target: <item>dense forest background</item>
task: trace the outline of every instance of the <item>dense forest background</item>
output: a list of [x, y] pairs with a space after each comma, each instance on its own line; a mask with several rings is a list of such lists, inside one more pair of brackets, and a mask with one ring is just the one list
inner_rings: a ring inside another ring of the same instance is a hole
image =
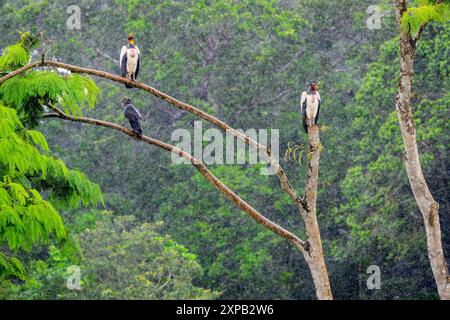
[[[275, 128], [280, 130], [281, 156], [293, 142], [305, 149], [307, 137], [303, 131], [299, 110], [299, 97], [309, 81], [318, 80], [322, 99], [320, 124], [322, 146], [318, 202], [318, 217], [333, 294], [336, 299], [433, 299], [438, 297], [427, 255], [423, 221], [412, 194], [403, 165], [403, 148], [394, 102], [398, 79], [398, 41], [393, 8], [387, 1], [326, 0], [217, 0], [158, 1], [154, 0], [50, 1], [0, 0], [0, 50], [19, 41], [20, 31], [43, 32], [49, 40], [47, 58], [118, 74], [119, 51], [129, 32], [133, 32], [143, 57], [139, 80], [209, 112], [236, 128]], [[56, 241], [49, 246], [34, 246], [31, 252], [18, 252], [27, 272], [25, 279], [0, 278], [0, 299], [111, 298], [166, 299], [174, 298], [237, 299], [313, 299], [315, 295], [310, 273], [302, 256], [292, 245], [257, 224], [219, 194], [190, 165], [172, 165], [169, 154], [105, 129], [53, 120], [42, 120], [37, 129], [44, 134], [53, 153], [71, 168], [77, 168], [101, 187], [105, 206], [59, 210], [78, 253], [62, 248]], [[432, 193], [439, 204], [445, 256], [450, 257], [450, 213], [448, 148], [450, 143], [449, 91], [450, 23], [432, 24], [427, 27], [419, 44], [414, 87], [414, 111], [424, 172]], [[126, 93], [143, 114], [143, 132], [168, 143], [176, 128], [192, 129], [196, 118], [136, 89], [125, 92], [123, 85], [95, 79], [101, 91], [94, 109], [86, 108], [82, 114], [126, 125], [120, 101]], [[258, 166], [212, 165], [212, 171], [246, 200], [268, 213], [269, 218], [301, 235], [304, 231], [295, 208], [281, 191], [274, 177], [260, 175]], [[305, 165], [294, 160], [280, 159], [296, 189], [305, 185]], [[79, 264], [82, 272], [82, 291], [66, 288], [67, 267]], [[368, 290], [366, 268], [371, 265], [380, 265], [382, 284], [380, 290]], [[81, 8], [81, 30], [69, 30], [65, 24], [70, 15], [65, 9], [74, 3]], [[383, 12], [380, 28], [372, 29], [367, 27], [367, 7], [378, 4]]]

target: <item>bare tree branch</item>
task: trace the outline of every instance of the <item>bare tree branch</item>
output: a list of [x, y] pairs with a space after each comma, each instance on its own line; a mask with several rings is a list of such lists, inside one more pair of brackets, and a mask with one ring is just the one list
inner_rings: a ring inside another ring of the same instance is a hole
[[[322, 247], [315, 209], [316, 197], [307, 196], [308, 194], [317, 193], [317, 185], [307, 183], [304, 197], [300, 198], [290, 183], [284, 171], [281, 167], [277, 159], [272, 156], [270, 148], [261, 144], [242, 133], [232, 128], [222, 121], [207, 113], [188, 104], [178, 100], [150, 86], [99, 70], [85, 68], [54, 61], [43, 61], [31, 63], [0, 78], [0, 85], [13, 77], [33, 68], [45, 66], [66, 69], [74, 73], [79, 73], [103, 77], [119, 83], [127, 84], [148, 92], [182, 110], [187, 111], [199, 117], [224, 130], [229, 134], [238, 138], [261, 152], [272, 167], [274, 167], [283, 191], [287, 193], [298, 209], [301, 216], [305, 223], [308, 240], [304, 242], [290, 232], [271, 222], [239, 197], [218, 179], [199, 161], [181, 150], [157, 140], [146, 137], [138, 137], [130, 130], [113, 123], [82, 117], [73, 117], [51, 107], [56, 113], [46, 114], [46, 118], [59, 118], [72, 121], [81, 122], [112, 128], [127, 134], [135, 138], [160, 147], [168, 151], [174, 152], [190, 161], [208, 181], [223, 193], [240, 208], [257, 221], [276, 233], [294, 243], [302, 252], [311, 271], [318, 299], [332, 299], [332, 295], [326, 266], [323, 255]], [[312, 147], [320, 144], [319, 137], [319, 129], [316, 125], [309, 129], [308, 135], [310, 140], [310, 151], [311, 159], [317, 159], [317, 161], [308, 161], [308, 167], [314, 167], [311, 172], [311, 178], [318, 179], [319, 149]], [[316, 190], [307, 190], [312, 187]], [[312, 180], [307, 177], [307, 181]]]
[[256, 221], [264, 226], [276, 234], [292, 242], [295, 246], [303, 251], [305, 242], [292, 233], [267, 218], [242, 199], [222, 182], [199, 160], [180, 149], [176, 147], [145, 135], [141, 137], [135, 134], [132, 130], [115, 123], [105, 121], [91, 118], [69, 115], [51, 104], [45, 105], [55, 112], [44, 114], [44, 118], [57, 118], [70, 121], [83, 123], [113, 129], [121, 132], [137, 140], [156, 146], [186, 159], [196, 168], [205, 179], [222, 193], [238, 207], [245, 212]]
[[193, 106], [176, 99], [167, 94], [160, 91], [148, 85], [138, 82], [134, 82], [126, 78], [103, 71], [75, 66], [55, 61], [48, 61], [40, 62], [31, 63], [21, 68], [16, 70], [5, 76], [0, 78], [0, 85], [11, 78], [31, 69], [43, 66], [47, 66], [66, 69], [74, 73], [78, 73], [91, 75], [109, 79], [116, 82], [127, 84], [148, 92], [157, 97], [180, 109], [187, 111], [207, 121], [221, 129], [226, 131], [231, 135], [236, 137], [265, 154], [267, 159], [274, 168], [283, 189], [297, 206], [300, 212], [307, 213], [303, 210], [307, 205], [304, 199], [299, 197], [290, 183], [288, 178], [279, 163], [278, 160], [272, 157], [270, 149], [231, 127], [224, 122], [205, 112]]

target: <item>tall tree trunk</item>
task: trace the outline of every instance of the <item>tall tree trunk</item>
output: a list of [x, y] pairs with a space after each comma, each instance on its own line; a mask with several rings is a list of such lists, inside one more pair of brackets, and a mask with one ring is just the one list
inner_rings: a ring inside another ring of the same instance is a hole
[[405, 160], [406, 170], [413, 193], [424, 220], [427, 242], [428, 254], [434, 276], [440, 297], [446, 300], [450, 300], [450, 279], [447, 266], [443, 252], [439, 216], [439, 205], [434, 199], [429, 189], [423, 174], [420, 162], [418, 148], [416, 138], [416, 131], [411, 106], [411, 101], [412, 85], [414, 73], [414, 62], [416, 55], [416, 43], [418, 39], [412, 38], [410, 32], [406, 32], [401, 26], [401, 20], [406, 8], [406, 0], [397, 0], [396, 7], [396, 16], [400, 32], [400, 77], [398, 90], [396, 98], [396, 108], [400, 125], [400, 128], [405, 148]]
[[320, 149], [320, 131], [318, 126], [312, 126], [308, 128], [308, 146], [307, 177], [305, 192], [305, 196], [307, 205], [306, 210], [302, 210], [302, 217], [305, 223], [307, 239], [306, 239], [310, 246], [309, 252], [304, 252], [305, 258], [309, 266], [316, 289], [317, 299], [324, 300], [329, 300], [333, 299], [327, 269], [324, 258], [319, 227], [317, 220], [316, 208], [318, 184]]

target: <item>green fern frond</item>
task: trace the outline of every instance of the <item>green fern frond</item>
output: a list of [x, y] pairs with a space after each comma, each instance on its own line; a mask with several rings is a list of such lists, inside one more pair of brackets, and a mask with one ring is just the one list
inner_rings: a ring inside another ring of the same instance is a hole
[[23, 129], [23, 126], [18, 117], [15, 109], [5, 107], [0, 101], [0, 137], [4, 137], [12, 131], [13, 131], [17, 128]]
[[68, 168], [66, 166], [62, 160], [58, 159], [52, 159], [54, 160], [50, 162], [49, 171], [51, 175], [51, 176], [60, 178], [67, 179], [69, 172]]
[[76, 74], [68, 76], [61, 76], [55, 72], [47, 71], [32, 71], [23, 75], [15, 77], [5, 82], [0, 88], [0, 97], [6, 105], [13, 107], [18, 110], [21, 117], [37, 109], [42, 110], [42, 104], [48, 101], [55, 104], [61, 103], [64, 111], [70, 114], [80, 116], [82, 107], [86, 105], [93, 109], [101, 90], [98, 88], [93, 80]]
[[25, 65], [31, 61], [31, 54], [32, 50], [36, 48], [40, 45], [42, 38], [42, 34], [32, 35], [28, 32], [21, 33], [21, 37], [20, 41], [16, 44], [6, 47], [3, 53], [0, 57], [0, 71], [9, 72], [19, 68]]
[[9, 204], [7, 205], [2, 205], [2, 208], [0, 212], [0, 232], [10, 225], [14, 225], [18, 227], [20, 227], [21, 223], [21, 220], [19, 215], [17, 211], [14, 211], [13, 207]]
[[74, 197], [71, 201], [72, 201], [72, 206], [76, 207], [80, 201], [87, 207], [90, 203], [95, 205], [99, 203], [104, 203], [103, 197], [100, 191], [99, 186], [90, 182], [88, 178], [81, 172], [77, 170], [71, 170], [68, 177], [68, 181], [72, 189], [75, 192]]
[[1, 186], [0, 187], [0, 207], [9, 206], [11, 203], [11, 198], [9, 196], [8, 191]]
[[48, 152], [50, 151], [46, 140], [42, 133], [39, 132], [34, 130], [27, 130], [27, 133], [28, 135], [36, 146], [40, 146], [41, 147], [43, 151]]
[[7, 242], [9, 249], [15, 253], [20, 247], [26, 251], [31, 250], [33, 244], [38, 243], [48, 244], [50, 240], [50, 236], [54, 234], [58, 240], [62, 240], [66, 238], [66, 232], [61, 217], [53, 206], [39, 197], [37, 199], [29, 195], [28, 197], [32, 199], [30, 203], [25, 205], [18, 204], [11, 206], [4, 206], [0, 208], [0, 243]]
[[8, 276], [13, 276], [17, 277], [21, 279], [25, 279], [25, 269], [22, 264], [19, 260], [13, 257], [9, 257], [4, 254], [5, 253], [0, 252], [0, 278], [2, 278]]
[[14, 202], [16, 202], [22, 206], [26, 204], [27, 198], [29, 198], [29, 194], [28, 193], [22, 185], [17, 183], [10, 183], [6, 185], [10, 190], [10, 194]]
[[[81, 115], [81, 109], [86, 105], [92, 108], [96, 102], [100, 91], [92, 79], [78, 75], [62, 76], [55, 72], [41, 71], [30, 71], [7, 81], [0, 86], [0, 172], [1, 176], [0, 185], [0, 246], [6, 246], [9, 252], [16, 253], [19, 249], [28, 251], [37, 243], [48, 244], [53, 237], [69, 249], [71, 242], [66, 240], [68, 236], [59, 213], [54, 205], [59, 204], [61, 208], [102, 203], [104, 206], [104, 200], [98, 185], [90, 181], [84, 174], [77, 170], [69, 170], [63, 162], [51, 155], [46, 138], [39, 131], [26, 129], [37, 124], [43, 112], [43, 104], [48, 101], [61, 104], [67, 113]], [[20, 44], [8, 47], [0, 58], [0, 70], [5, 67], [8, 71], [29, 62], [29, 51], [38, 44], [40, 38], [34, 38], [27, 34], [23, 34]], [[13, 257], [0, 253], [0, 277], [7, 276], [24, 277], [25, 271], [20, 261]], [[44, 199], [41, 195], [42, 190], [48, 192], [50, 200]]]
[[9, 72], [19, 68], [25, 65], [30, 61], [31, 57], [30, 53], [19, 43], [14, 45], [9, 46], [4, 49], [2, 56], [0, 56], [0, 71], [5, 72]]
[[408, 8], [404, 14], [402, 18], [402, 26], [405, 31], [411, 30], [410, 31], [412, 35], [416, 34], [419, 30], [421, 26], [431, 21], [444, 22], [450, 19], [450, 4], [446, 2], [441, 3], [436, 5], [432, 2], [427, 0], [422, 0], [417, 2], [417, 6]]

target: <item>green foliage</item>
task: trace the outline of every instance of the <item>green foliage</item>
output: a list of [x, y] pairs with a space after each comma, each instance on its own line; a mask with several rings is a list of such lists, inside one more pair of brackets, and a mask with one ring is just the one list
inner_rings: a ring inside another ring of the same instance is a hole
[[[78, 113], [85, 101], [93, 108], [99, 90], [92, 80], [77, 75], [64, 77], [52, 72], [32, 71], [22, 76], [11, 79], [0, 86], [0, 173], [1, 177], [0, 184], [0, 244], [6, 248], [4, 253], [0, 251], [0, 278], [11, 276], [24, 277], [24, 268], [19, 260], [11, 255], [17, 255], [20, 249], [29, 253], [35, 244], [49, 244], [54, 238], [66, 252], [73, 251], [74, 244], [68, 236], [57, 208], [95, 205], [104, 201], [99, 186], [89, 181], [87, 177], [78, 170], [69, 170], [61, 160], [54, 157], [43, 134], [39, 131], [27, 129], [23, 124], [23, 120], [30, 126], [37, 126], [42, 110], [42, 103], [46, 101], [55, 102], [59, 101], [65, 108], [73, 113]], [[28, 33], [23, 33], [18, 44], [6, 48], [0, 60], [0, 71], [21, 67], [28, 62], [31, 50], [39, 44], [39, 36], [33, 37]]]
[[[0, 88], [0, 98], [3, 102], [3, 104], [17, 109], [22, 122], [31, 127], [37, 127], [44, 111], [43, 106], [45, 103], [60, 104], [65, 111], [73, 115], [81, 115], [81, 109], [86, 105], [93, 109], [100, 91], [92, 79], [82, 76], [76, 74], [72, 75], [62, 75], [53, 71], [40, 71], [31, 71], [13, 78], [5, 82]], [[5, 49], [0, 59], [0, 72], [5, 71], [11, 71], [24, 65], [30, 61], [31, 57], [30, 51], [39, 44], [39, 36], [32, 37], [29, 33], [23, 33], [20, 42]]]
[[4, 51], [0, 59], [0, 71], [4, 71], [13, 70], [21, 67], [28, 63], [31, 57], [29, 53], [24, 49], [20, 43], [18, 44], [12, 45], [4, 49]]
[[21, 262], [17, 259], [13, 257], [10, 257], [1, 252], [0, 253], [0, 274], [2, 277], [11, 276], [15, 276], [20, 278], [23, 279], [25, 278], [25, 274], [26, 272]]
[[[37, 131], [31, 130], [26, 130], [20, 121], [14, 109], [8, 108], [0, 105], [0, 171], [3, 175], [3, 183], [8, 184], [18, 180], [23, 187], [32, 190], [33, 185], [40, 189], [50, 191], [49, 198], [58, 203], [59, 207], [66, 203], [69, 207], [75, 207], [79, 205], [81, 201], [86, 206], [91, 203], [96, 204], [103, 201], [98, 185], [91, 183], [84, 174], [77, 170], [68, 170], [62, 161], [50, 155], [48, 145], [43, 135]], [[21, 195], [20, 200], [33, 197]], [[40, 152], [37, 146], [41, 148], [44, 153]], [[15, 194], [20, 197], [20, 192]], [[19, 201], [22, 205], [24, 201]]]
[[[37, 31], [41, 27], [53, 42], [51, 54], [68, 63], [116, 72], [118, 48], [126, 42], [126, 35], [133, 31], [143, 56], [140, 81], [151, 84], [224, 120], [235, 128], [279, 128], [281, 156], [293, 145], [306, 145], [306, 137], [301, 128], [298, 100], [308, 81], [319, 79], [323, 102], [319, 124], [330, 129], [321, 131], [322, 152], [320, 166], [318, 217], [334, 296], [339, 299], [436, 298], [436, 291], [427, 256], [422, 219], [416, 206], [404, 171], [402, 143], [394, 107], [398, 76], [398, 31], [392, 14], [381, 18], [382, 29], [367, 30], [367, 2], [352, 0], [331, 1], [321, 0], [206, 1], [202, 0], [172, 1], [109, 0], [104, 2], [84, 0], [79, 7], [90, 15], [83, 16], [82, 33], [60, 27], [67, 18], [65, 10], [71, 1], [44, 1], [18, 0], [7, 2], [2, 8], [2, 44], [14, 41], [17, 29]], [[314, 298], [314, 290], [308, 269], [301, 255], [286, 242], [264, 229], [224, 199], [190, 166], [168, 166], [170, 156], [153, 148], [145, 148], [125, 137], [87, 126], [50, 121], [39, 128], [55, 153], [102, 185], [106, 205], [117, 215], [136, 215], [136, 227], [151, 221], [165, 221], [158, 234], [170, 234], [174, 241], [189, 249], [187, 255], [195, 254], [204, 271], [195, 278], [195, 285], [221, 292], [222, 299], [303, 299]], [[448, 156], [449, 136], [448, 120], [449, 54], [449, 24], [431, 22], [418, 43], [413, 103], [422, 162], [430, 188], [440, 205], [444, 251], [449, 252]], [[261, 177], [257, 167], [245, 165], [211, 169], [246, 200], [278, 223], [304, 238], [304, 228], [292, 203], [280, 190], [276, 177]], [[64, 286], [68, 261], [58, 271], [52, 259], [44, 259], [32, 250], [23, 261], [34, 269], [33, 261], [43, 261], [47, 265], [27, 294], [20, 293], [21, 298], [103, 297], [94, 287], [99, 276], [83, 267], [83, 292], [68, 292]], [[175, 128], [192, 128], [193, 116], [167, 108], [168, 104], [134, 89], [131, 96], [143, 115], [144, 131], [168, 139]], [[71, 187], [65, 179], [31, 180], [36, 189], [50, 190], [52, 205], [65, 208], [63, 215], [67, 230], [79, 232], [87, 228], [93, 230], [99, 212], [56, 205], [55, 197], [67, 203], [66, 191]], [[97, 118], [127, 124], [118, 102], [123, 96], [124, 86], [101, 80], [102, 96], [98, 96], [95, 110], [82, 109]], [[295, 161], [281, 162], [299, 194], [304, 184], [305, 167]], [[368, 291], [365, 285], [366, 268], [374, 263], [382, 268], [382, 290]], [[434, 1], [410, 1], [409, 7], [413, 15], [404, 17], [422, 23], [434, 16], [427, 16], [422, 6], [434, 5]], [[107, 281], [126, 276], [131, 296], [136, 293], [132, 287], [141, 288], [142, 283], [136, 284], [117, 266]], [[385, 11], [393, 12], [392, 1], [382, 0], [376, 3]], [[119, 296], [117, 287], [110, 285], [104, 297]], [[28, 136], [31, 143], [43, 151], [38, 141]], [[37, 111], [40, 98], [29, 103]], [[109, 252], [122, 257], [115, 245]], [[96, 263], [110, 265], [102, 256]], [[85, 255], [94, 250], [85, 245]], [[81, 109], [87, 100], [76, 105]], [[144, 273], [136, 267], [133, 272]]]
[[446, 1], [439, 4], [435, 4], [436, 1], [426, 0], [416, 0], [413, 7], [409, 7], [403, 16], [402, 21], [402, 26], [405, 31], [410, 31], [412, 35], [416, 34], [421, 26], [431, 21], [435, 21], [441, 23], [448, 21], [450, 18], [450, 2]]
[[53, 245], [49, 246], [48, 258], [44, 260], [38, 259], [31, 261], [27, 267], [28, 271], [22, 283], [18, 284], [11, 281], [5, 280], [0, 284], [0, 299], [74, 299], [78, 297], [76, 290], [69, 290], [66, 284], [68, 279], [71, 275], [69, 267], [75, 262], [71, 258], [65, 251], [60, 249]]
[[55, 179], [51, 178], [40, 181], [40, 184], [48, 188], [51, 185], [56, 185], [57, 187], [52, 189], [52, 192], [49, 196], [49, 200], [58, 205], [58, 207], [65, 208], [77, 208], [82, 204], [87, 207], [90, 204], [95, 204], [102, 203], [104, 206], [104, 200], [99, 186], [90, 182], [86, 175], [76, 169], [69, 171], [65, 179]]
[[9, 80], [0, 87], [0, 97], [6, 105], [16, 108], [22, 120], [34, 127], [38, 126], [38, 122], [42, 117], [43, 109], [42, 105], [45, 103], [60, 103], [64, 111], [73, 115], [81, 115], [81, 110], [85, 103], [90, 107], [93, 108], [100, 90], [91, 79], [78, 75], [62, 76], [54, 72], [48, 71], [31, 71], [22, 76], [15, 77]]
[[0, 56], [0, 72], [11, 71], [19, 68], [27, 64], [31, 59], [31, 51], [40, 45], [41, 38], [41, 34], [34, 36], [27, 32], [23, 32], [20, 39], [19, 43], [6, 47], [3, 52], [2, 56]]
[[[103, 199], [98, 186], [90, 182], [83, 174], [76, 170], [68, 170], [62, 161], [41, 152], [35, 147], [39, 146], [44, 152], [50, 152], [47, 143], [43, 135], [39, 132], [25, 129], [18, 118], [15, 110], [0, 105], [0, 172], [2, 176], [0, 183], [0, 243], [6, 243], [11, 252], [17, 253], [19, 249], [30, 251], [34, 243], [42, 243], [46, 244], [50, 242], [50, 237], [53, 233], [59, 241], [66, 239], [66, 233], [61, 218], [52, 203], [43, 199], [39, 191], [54, 191], [49, 193], [57, 195], [63, 191], [57, 187], [48, 185], [43, 189], [44, 182], [51, 181], [58, 181], [67, 185], [61, 197], [54, 196], [55, 203], [63, 204], [63, 197], [70, 197], [67, 204], [74, 207], [78, 206], [81, 200], [84, 205], [96, 204]], [[0, 276], [11, 275], [11, 273], [23, 278], [23, 268], [17, 259], [2, 254], [0, 266]]]
[[192, 254], [183, 246], [175, 242], [168, 236], [160, 235], [157, 230], [161, 228], [161, 223], [150, 224], [146, 223], [138, 223], [134, 216], [113, 217], [108, 211], [98, 215], [99, 219], [93, 229], [85, 229], [79, 236], [80, 245], [84, 253], [81, 266], [82, 273], [81, 284], [82, 290], [69, 290], [65, 285], [69, 276], [68, 268], [72, 263], [63, 252], [51, 246], [49, 259], [34, 262], [30, 267], [31, 271], [24, 284], [20, 286], [6, 285], [4, 289], [6, 297], [14, 296], [23, 299], [146, 299], [211, 299], [217, 296], [217, 292], [213, 292], [192, 285], [192, 280], [202, 274], [202, 269], [196, 260], [196, 256]]
[[[333, 255], [339, 260], [346, 261], [352, 256], [357, 255], [362, 274], [365, 267], [376, 262], [384, 271], [384, 281], [391, 298], [401, 293], [398, 289], [406, 279], [398, 274], [411, 272], [411, 265], [419, 261], [428, 267], [424, 269], [415, 269], [414, 276], [422, 280], [413, 283], [418, 287], [416, 297], [430, 297], [430, 293], [423, 288], [432, 281], [426, 257], [426, 243], [420, 213], [416, 206], [407, 178], [404, 173], [403, 152], [404, 148], [398, 125], [397, 113], [393, 110], [385, 107], [393, 104], [398, 73], [398, 63], [392, 64], [392, 60], [398, 61], [397, 38], [381, 47], [379, 59], [371, 64], [360, 88], [356, 95], [355, 104], [348, 106], [356, 113], [350, 128], [350, 136], [358, 136], [359, 140], [352, 151], [359, 155], [354, 160], [354, 165], [349, 167], [341, 184], [341, 191], [346, 200], [333, 210], [336, 225], [346, 231], [342, 232], [345, 236], [331, 244]], [[441, 197], [446, 197], [436, 186], [446, 182], [438, 163], [445, 163], [446, 153], [444, 149], [449, 145], [448, 126], [449, 97], [446, 90], [448, 79], [448, 70], [445, 62], [448, 58], [446, 50], [434, 50], [430, 48], [443, 48], [448, 41], [447, 33], [450, 27], [448, 23], [442, 26], [443, 31], [435, 37], [422, 39], [418, 48], [413, 101], [415, 122], [422, 164], [428, 181], [438, 201], [444, 202]], [[364, 296], [379, 298], [377, 293], [364, 292]], [[366, 97], [370, 97], [370, 106]], [[376, 252], [383, 252], [382, 257]]]

